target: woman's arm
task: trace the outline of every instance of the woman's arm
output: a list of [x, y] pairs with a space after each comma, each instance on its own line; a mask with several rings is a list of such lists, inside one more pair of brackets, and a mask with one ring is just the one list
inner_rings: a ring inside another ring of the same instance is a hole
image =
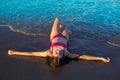
[[85, 55], [75, 54], [69, 53], [68, 56], [69, 58], [74, 59], [74, 58], [87, 60], [91, 60], [98, 61], [96, 60], [101, 61], [108, 63], [106, 62], [110, 62], [110, 58], [108, 56], [107, 58], [94, 56]]
[[82, 55], [78, 57], [78, 59], [91, 60], [95, 60], [102, 61], [108, 63], [106, 62], [110, 62], [110, 58], [108, 56], [107, 58], [94, 56], [84, 55]]
[[14, 55], [18, 56], [16, 55], [25, 56], [34, 56], [43, 57], [47, 57], [49, 53], [49, 50], [40, 52], [22, 52], [10, 50], [8, 50], [8, 55]]

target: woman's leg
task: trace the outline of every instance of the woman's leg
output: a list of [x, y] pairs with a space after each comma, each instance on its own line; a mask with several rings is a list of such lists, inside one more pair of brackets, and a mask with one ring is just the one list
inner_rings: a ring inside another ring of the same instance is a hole
[[65, 25], [60, 24], [60, 28], [61, 32], [65, 37], [66, 35], [66, 37], [69, 41], [69, 32], [66, 28]]
[[53, 24], [53, 26], [51, 32], [50, 39], [52, 39], [52, 37], [60, 33], [59, 23], [59, 19], [57, 18], [56, 18]]

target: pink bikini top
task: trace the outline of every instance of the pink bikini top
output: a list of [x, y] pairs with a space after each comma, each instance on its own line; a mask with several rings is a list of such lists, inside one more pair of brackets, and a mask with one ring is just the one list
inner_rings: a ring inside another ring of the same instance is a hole
[[60, 33], [58, 34], [54, 36], [53, 36], [51, 40], [50, 40], [52, 44], [51, 45], [50, 47], [51, 49], [56, 46], [61, 46], [63, 49], [67, 47], [64, 43], [58, 42], [52, 43], [52, 40], [55, 38], [60, 37], [64, 38], [64, 39], [68, 40], [65, 36]]

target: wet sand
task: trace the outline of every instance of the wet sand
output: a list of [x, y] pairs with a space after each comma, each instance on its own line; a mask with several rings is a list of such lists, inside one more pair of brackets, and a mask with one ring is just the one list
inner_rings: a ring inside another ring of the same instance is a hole
[[48, 49], [50, 44], [49, 43], [49, 37], [47, 36], [36, 36], [26, 35], [24, 34], [11, 31], [8, 27], [3, 27], [0, 27], [0, 80], [120, 80], [120, 47], [118, 46], [111, 45], [104, 41], [88, 40], [83, 39], [79, 39], [73, 36], [72, 36], [70, 41], [69, 44], [69, 50], [72, 52], [76, 53], [80, 53], [90, 55], [102, 56], [107, 57], [108, 55], [111, 59], [111, 62], [109, 63], [105, 63], [97, 61], [86, 61], [82, 60], [78, 61], [72, 61], [65, 65], [61, 67], [54, 70], [44, 63], [45, 61], [45, 59], [36, 57], [32, 57], [14, 56], [8, 56], [7, 54], [7, 50], [9, 49], [21, 51], [42, 51]]

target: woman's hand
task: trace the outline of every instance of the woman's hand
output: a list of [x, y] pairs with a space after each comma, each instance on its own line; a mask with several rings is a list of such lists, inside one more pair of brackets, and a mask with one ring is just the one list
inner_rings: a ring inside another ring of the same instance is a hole
[[110, 62], [110, 58], [108, 57], [106, 58], [101, 58], [102, 61], [106, 63]]

